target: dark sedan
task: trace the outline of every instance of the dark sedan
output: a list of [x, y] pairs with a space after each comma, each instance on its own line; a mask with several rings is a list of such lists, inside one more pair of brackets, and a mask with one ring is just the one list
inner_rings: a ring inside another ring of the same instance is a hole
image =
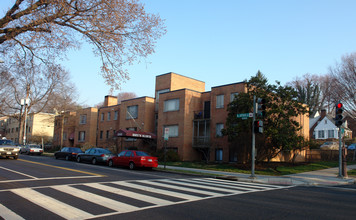
[[74, 147], [65, 147], [61, 149], [61, 150], [54, 153], [54, 156], [56, 159], [63, 158], [68, 161], [69, 160], [76, 160], [76, 155], [77, 157], [78, 153], [83, 153], [83, 152], [80, 148]]
[[109, 157], [114, 156], [114, 154], [110, 151], [106, 149], [100, 148], [90, 148], [83, 153], [79, 153], [76, 158], [77, 162], [82, 162], [87, 161], [85, 162], [90, 162], [95, 165], [95, 164], [100, 163], [106, 163]]

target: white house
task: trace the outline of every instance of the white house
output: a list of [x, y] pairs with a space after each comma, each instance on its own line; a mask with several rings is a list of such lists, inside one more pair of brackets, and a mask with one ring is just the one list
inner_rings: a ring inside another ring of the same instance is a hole
[[[339, 138], [338, 134], [339, 128], [335, 126], [333, 117], [330, 116], [326, 114], [326, 110], [322, 110], [320, 115], [317, 116], [309, 119], [310, 127], [310, 137], [313, 139], [321, 140], [326, 139], [337, 139]], [[346, 119], [341, 126], [342, 131], [345, 135], [345, 137], [350, 136], [352, 132], [348, 127]]]

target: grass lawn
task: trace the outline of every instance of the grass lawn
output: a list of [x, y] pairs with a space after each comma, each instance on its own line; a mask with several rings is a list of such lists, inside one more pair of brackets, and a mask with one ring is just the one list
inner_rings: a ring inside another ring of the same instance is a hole
[[[272, 163], [268, 164], [267, 163], [261, 164], [256, 164], [255, 174], [268, 175], [272, 175], [277, 176], [284, 175], [293, 174], [311, 171], [330, 168], [334, 167], [338, 167], [338, 161], [331, 161], [327, 162], [323, 161], [323, 162], [308, 163], [298, 164], [276, 163]], [[167, 162], [167, 166], [175, 166], [192, 168], [212, 170], [231, 172], [251, 174], [251, 170], [250, 167], [245, 165], [245, 167], [239, 165], [231, 164], [222, 164], [210, 163], [210, 164], [195, 162]], [[356, 175], [356, 170], [354, 170], [353, 174], [348, 175]]]
[[354, 169], [349, 171], [348, 170], [348, 175], [351, 176], [356, 176], [356, 170]]

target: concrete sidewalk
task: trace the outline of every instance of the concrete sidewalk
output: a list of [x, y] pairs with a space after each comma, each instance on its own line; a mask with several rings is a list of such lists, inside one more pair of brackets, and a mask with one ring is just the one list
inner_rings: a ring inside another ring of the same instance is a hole
[[[274, 176], [258, 175], [254, 178], [250, 178], [251, 174], [246, 174], [230, 172], [224, 172], [218, 171], [189, 168], [170, 166], [166, 166], [166, 170], [167, 169], [171, 171], [188, 171], [193, 172], [198, 174], [202, 174], [216, 176], [216, 178], [228, 179], [237, 181], [250, 182], [269, 184], [284, 185], [321, 185], [328, 186], [335, 185], [356, 184], [356, 177], [342, 178], [338, 178], [338, 167], [334, 168], [308, 172], [297, 174], [282, 176]], [[352, 169], [356, 169], [356, 165], [348, 165], [348, 170]], [[164, 168], [164, 165], [159, 165], [159, 168]]]

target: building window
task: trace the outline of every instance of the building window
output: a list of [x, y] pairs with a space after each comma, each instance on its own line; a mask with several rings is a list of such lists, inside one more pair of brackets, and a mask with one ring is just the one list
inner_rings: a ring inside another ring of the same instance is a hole
[[107, 117], [107, 121], [110, 121], [111, 119], [111, 112], [108, 112]]
[[217, 96], [216, 97], [216, 108], [224, 108], [224, 95], [219, 95]]
[[103, 131], [100, 131], [100, 139], [103, 139]]
[[114, 116], [114, 120], [117, 120], [118, 118], [118, 113], [120, 112], [116, 111], [115, 110]]
[[67, 140], [67, 133], [65, 132], [63, 132], [63, 141]]
[[325, 138], [324, 131], [325, 130], [319, 130], [318, 133], [318, 138], [320, 139], [321, 138]]
[[219, 149], [221, 148], [215, 150], [215, 160], [218, 161], [222, 161], [223, 159], [223, 149]]
[[223, 123], [219, 123], [217, 124], [216, 125], [216, 137], [222, 137], [223, 136], [221, 130], [222, 132], [223, 127], [224, 129], [224, 124]]
[[84, 142], [85, 140], [85, 131], [79, 131], [78, 137], [78, 141], [80, 142]]
[[134, 119], [138, 118], [138, 105], [133, 105], [135, 106], [128, 106], [127, 109], [126, 115], [126, 119]]
[[109, 130], [107, 130], [106, 133], [106, 139], [110, 138], [109, 137]]
[[68, 118], [66, 116], [63, 121], [64, 121], [64, 124], [67, 124], [68, 122]]
[[328, 138], [335, 138], [334, 134], [334, 130], [328, 130]]
[[172, 100], [168, 100], [164, 101], [164, 112], [174, 111], [178, 111], [179, 109], [179, 99], [170, 99]]
[[86, 124], [87, 119], [87, 115], [85, 114], [81, 115], [80, 116], [80, 124]]
[[104, 113], [101, 113], [101, 121], [104, 121]]
[[238, 97], [236, 96], [240, 93], [235, 92], [233, 93], [231, 93], [230, 98], [230, 102], [235, 101], [233, 100]]
[[169, 137], [178, 137], [179, 134], [178, 131], [179, 126], [177, 125], [166, 125], [168, 126], [164, 126], [163, 129], [163, 136], [164, 134], [165, 128], [169, 128]]

